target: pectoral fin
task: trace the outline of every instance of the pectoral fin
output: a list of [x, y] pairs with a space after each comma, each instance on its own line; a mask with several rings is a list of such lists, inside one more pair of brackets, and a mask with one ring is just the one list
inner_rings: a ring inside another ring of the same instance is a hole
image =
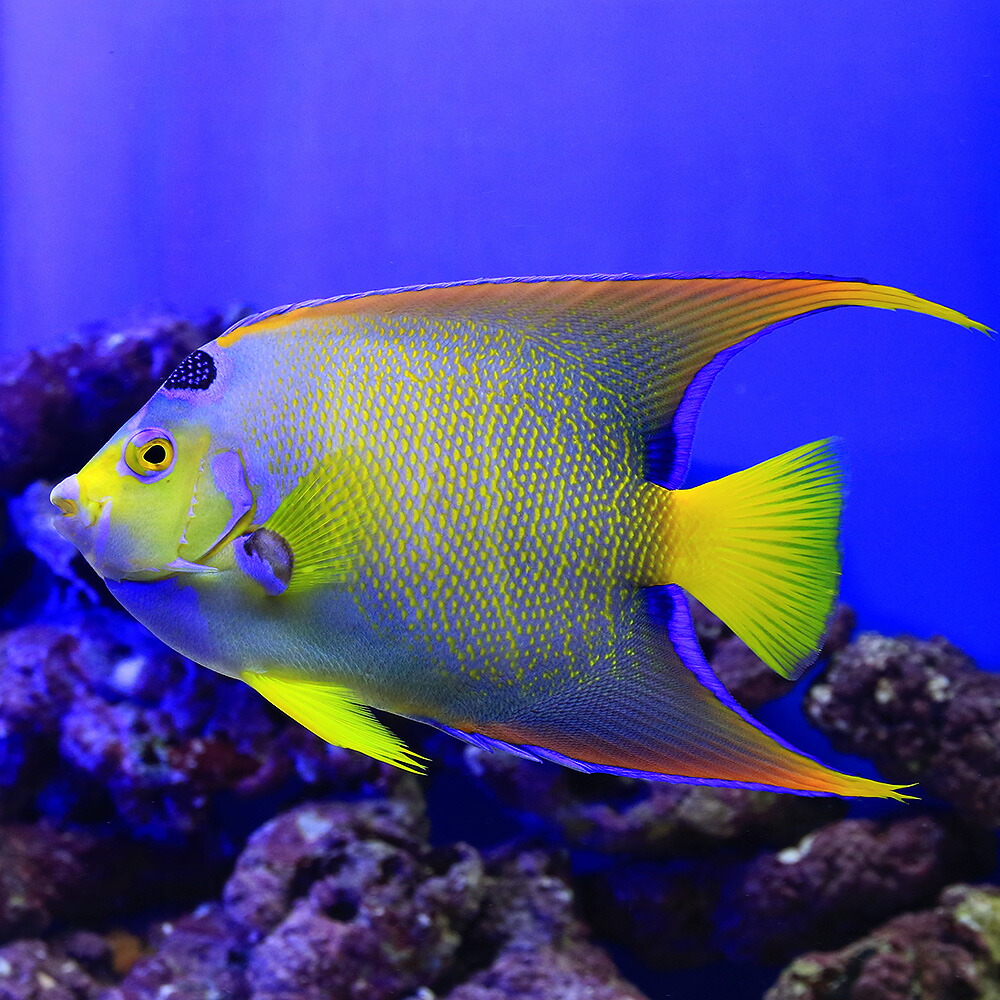
[[375, 759], [416, 773], [425, 771], [424, 758], [412, 751], [396, 736], [378, 721], [349, 689], [320, 681], [292, 679], [267, 673], [244, 671], [242, 679], [283, 712], [321, 738], [333, 745], [359, 751]]
[[271, 596], [300, 593], [320, 587], [344, 585], [354, 577], [359, 559], [367, 512], [366, 491], [354, 456], [347, 449], [337, 451], [319, 462], [314, 470], [304, 476], [263, 525], [234, 540], [233, 551], [237, 567]]

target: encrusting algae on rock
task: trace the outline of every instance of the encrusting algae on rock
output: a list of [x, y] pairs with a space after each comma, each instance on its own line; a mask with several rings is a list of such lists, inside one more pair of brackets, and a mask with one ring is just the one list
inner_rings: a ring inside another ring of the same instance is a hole
[[958, 885], [944, 891], [936, 908], [897, 917], [864, 938], [836, 953], [810, 953], [795, 960], [766, 994], [765, 1000], [954, 1000], [992, 1000], [1000, 994], [1000, 892], [995, 888]]

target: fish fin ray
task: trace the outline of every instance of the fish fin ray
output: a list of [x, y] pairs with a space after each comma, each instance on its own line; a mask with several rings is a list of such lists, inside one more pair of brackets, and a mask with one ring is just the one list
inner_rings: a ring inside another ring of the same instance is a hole
[[991, 334], [990, 329], [955, 311], [895, 288], [860, 281], [814, 276], [753, 273], [738, 275], [601, 275], [503, 279], [410, 287], [303, 303], [245, 319], [217, 340], [225, 348], [246, 336], [337, 317], [372, 317], [387, 320], [441, 318], [453, 321], [487, 322], [513, 340], [520, 337], [545, 351], [573, 359], [621, 399], [645, 437], [651, 455], [662, 452], [671, 464], [662, 477], [669, 488], [680, 487], [687, 469], [695, 419], [715, 375], [737, 351], [769, 330], [815, 311], [850, 305], [919, 312]]
[[361, 547], [367, 506], [356, 463], [348, 449], [341, 449], [318, 460], [315, 468], [305, 475], [262, 526], [285, 541], [292, 555], [291, 573], [283, 593], [292, 594], [325, 586], [349, 583], [354, 576]]
[[292, 679], [263, 672], [243, 671], [242, 679], [283, 712], [328, 743], [361, 752], [375, 759], [415, 773], [424, 773], [426, 759], [408, 748], [403, 741], [378, 721], [348, 688], [320, 681]]
[[637, 628], [614, 669], [580, 684], [565, 682], [557, 692], [525, 698], [519, 708], [488, 720], [448, 720], [447, 725], [434, 724], [475, 745], [489, 749], [514, 750], [522, 756], [551, 761], [580, 770], [662, 781], [781, 791], [807, 795], [903, 798], [901, 787], [832, 770], [783, 741], [737, 705], [712, 672], [698, 648], [685, 597], [678, 587], [667, 587], [660, 596], [672, 605], [667, 629], [653, 624], [651, 614], [643, 608], [644, 625]]
[[721, 618], [776, 672], [793, 680], [815, 661], [834, 613], [840, 572], [840, 556], [837, 541], [844, 485], [837, 458], [837, 441], [825, 440], [808, 444], [726, 477], [690, 489], [669, 491], [651, 485], [662, 507], [662, 534], [654, 550], [661, 560], [651, 582], [679, 584]]

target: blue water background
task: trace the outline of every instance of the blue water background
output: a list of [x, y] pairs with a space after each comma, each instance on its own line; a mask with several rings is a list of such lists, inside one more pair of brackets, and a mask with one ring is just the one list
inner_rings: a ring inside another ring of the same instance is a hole
[[[81, 324], [165, 305], [195, 317], [245, 302], [260, 307], [366, 289], [482, 276], [607, 272], [810, 271], [893, 283], [1000, 327], [1000, 9], [996, 4], [845, 0], [837, 4], [702, 2], [427, 0], [416, 2], [117, 0], [4, 0], [0, 7], [0, 351], [57, 343]], [[844, 593], [866, 628], [945, 634], [991, 668], [1000, 667], [996, 568], [1000, 559], [1000, 343], [921, 316], [840, 309], [804, 320], [740, 354], [710, 392], [695, 439], [693, 480], [712, 478], [815, 438], [840, 434], [851, 466], [851, 495], [844, 518]], [[767, 719], [786, 736], [836, 762], [784, 704], [768, 708]], [[664, 990], [674, 996], [705, 995], [704, 977], [688, 990], [681, 975]], [[743, 986], [757, 996], [770, 974]]]
[[[994, 3], [907, 2], [818, 4], [702, 2], [396, 2], [145, 0], [141, 3], [5, 0], [0, 12], [0, 348], [56, 343], [79, 324], [164, 304], [191, 315], [247, 301], [260, 307], [369, 288], [507, 274], [767, 270], [857, 276], [895, 284], [1000, 326], [1000, 82], [1000, 11]], [[866, 627], [945, 634], [992, 667], [1000, 665], [996, 568], [1000, 554], [997, 501], [1000, 491], [1000, 344], [925, 317], [842, 309], [802, 321], [746, 351], [720, 376], [705, 406], [695, 445], [695, 478], [734, 470], [816, 437], [842, 435], [851, 467], [851, 495], [844, 522], [844, 594]]]

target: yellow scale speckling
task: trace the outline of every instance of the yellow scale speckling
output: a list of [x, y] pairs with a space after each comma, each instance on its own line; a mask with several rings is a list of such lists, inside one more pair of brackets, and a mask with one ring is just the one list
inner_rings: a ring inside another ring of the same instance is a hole
[[583, 682], [616, 670], [627, 601], [633, 596], [653, 526], [645, 505], [641, 435], [626, 425], [623, 404], [587, 369], [601, 358], [574, 361], [558, 351], [558, 330], [533, 339], [512, 321], [509, 328], [440, 319], [384, 322], [326, 318], [295, 323], [275, 338], [273, 378], [261, 378], [258, 400], [248, 408], [248, 434], [254, 447], [266, 455], [281, 496], [287, 495], [328, 449], [350, 445], [358, 454], [373, 531], [366, 537], [354, 596], [359, 609], [377, 631], [409, 642], [443, 670], [530, 690], [542, 680], [567, 675]]

